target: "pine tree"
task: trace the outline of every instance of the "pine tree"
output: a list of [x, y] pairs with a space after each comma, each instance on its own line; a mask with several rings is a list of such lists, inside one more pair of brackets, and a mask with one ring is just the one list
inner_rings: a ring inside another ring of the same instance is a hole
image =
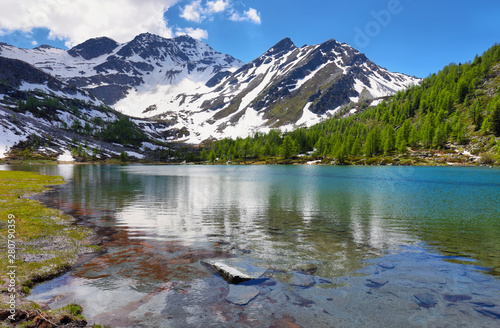
[[241, 148], [243, 152], [243, 158], [244, 160], [247, 156], [249, 152], [252, 147], [251, 141], [250, 137], [248, 137], [242, 142], [242, 146]]
[[202, 161], [206, 161], [208, 157], [208, 155], [206, 149], [204, 148], [201, 153], [200, 156], [202, 160]]
[[480, 112], [479, 106], [479, 102], [476, 100], [473, 105], [469, 106], [469, 108], [468, 112], [469, 116], [472, 120], [472, 124], [477, 126], [478, 125], [477, 122], [478, 115]]
[[216, 154], [214, 150], [215, 149], [212, 149], [209, 154], [208, 157], [209, 162], [213, 163], [214, 161], [215, 163], [216, 158]]
[[284, 139], [281, 148], [281, 153], [284, 158], [287, 158], [293, 155], [295, 146], [294, 143], [294, 142], [290, 136], [291, 135], [287, 135]]
[[490, 130], [490, 119], [489, 117], [485, 117], [483, 120], [480, 130], [480, 132], [484, 134], [485, 133]]
[[228, 150], [226, 158], [229, 160], [233, 160], [235, 156], [235, 149], [233, 145], [231, 145]]
[[431, 147], [433, 139], [434, 133], [434, 131], [432, 125], [428, 123], [425, 123], [422, 127], [421, 129], [420, 138], [425, 148], [426, 147]]
[[436, 131], [433, 138], [433, 147], [438, 148], [443, 148], [446, 142], [446, 136], [445, 129], [443, 125], [440, 125], [436, 130]]
[[361, 152], [361, 142], [359, 136], [357, 137], [352, 147], [351, 151], [351, 155], [355, 156], [359, 156]]
[[408, 143], [410, 138], [410, 135], [412, 127], [411, 121], [408, 119], [406, 119], [403, 124], [402, 127], [403, 136], [405, 141]]
[[397, 131], [396, 138], [396, 148], [399, 153], [405, 153], [407, 149], [407, 142], [405, 139], [405, 132], [403, 128], [401, 128]]
[[369, 131], [364, 146], [364, 152], [366, 156], [373, 156], [377, 154], [379, 150], [380, 139], [380, 135], [379, 131], [377, 127], [376, 127]]
[[316, 154], [320, 155], [321, 157], [324, 154], [325, 150], [325, 141], [323, 136], [322, 135], [316, 143], [314, 147], [316, 148]]
[[491, 131], [497, 136], [500, 136], [500, 100], [497, 102], [491, 115], [490, 124]]
[[268, 156], [272, 155], [271, 154], [272, 148], [270, 141], [268, 139], [265, 144], [263, 148], [263, 155]]
[[341, 143], [340, 147], [336, 155], [336, 160], [341, 164], [345, 163], [348, 157], [348, 153], [347, 148], [348, 150], [348, 145], [345, 143]]
[[468, 85], [466, 81], [462, 79], [461, 79], [458, 84], [457, 87], [457, 99], [459, 104], [463, 103], [468, 93]]
[[384, 155], [388, 155], [390, 152], [394, 150], [395, 146], [395, 132], [393, 127], [392, 126], [388, 126], [384, 129], [383, 136], [383, 145]]
[[408, 143], [411, 146], [416, 146], [419, 142], [419, 138], [417, 129], [415, 125], [413, 125], [410, 132]]
[[260, 142], [261, 141], [258, 141], [254, 143], [253, 148], [253, 156], [257, 158], [259, 158], [261, 154], [261, 150], [262, 146]]
[[482, 114], [479, 112], [476, 117], [475, 120], [475, 129], [473, 130], [478, 131], [479, 131], [482, 125], [484, 119]]
[[467, 139], [466, 138], [465, 125], [460, 117], [458, 117], [453, 127], [453, 134], [455, 141], [459, 144], [463, 144], [465, 143]]

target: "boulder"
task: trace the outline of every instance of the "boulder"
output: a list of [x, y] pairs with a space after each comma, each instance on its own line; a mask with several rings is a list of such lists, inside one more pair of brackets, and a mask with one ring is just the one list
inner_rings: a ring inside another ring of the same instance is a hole
[[256, 297], [259, 295], [259, 291], [254, 287], [250, 286], [236, 285], [230, 285], [229, 293], [226, 299], [228, 302], [239, 305], [246, 305]]
[[311, 263], [300, 263], [292, 267], [292, 270], [301, 272], [302, 273], [311, 275], [315, 274], [318, 268], [315, 264]]
[[300, 273], [296, 273], [291, 277], [290, 284], [294, 286], [305, 287], [309, 287], [315, 284], [315, 280], [312, 276]]

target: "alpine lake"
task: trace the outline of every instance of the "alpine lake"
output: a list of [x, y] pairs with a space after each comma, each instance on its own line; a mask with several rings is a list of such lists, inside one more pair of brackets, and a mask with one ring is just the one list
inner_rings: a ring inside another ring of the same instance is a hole
[[[0, 166], [4, 170], [23, 170], [63, 176], [68, 183], [35, 198], [49, 206], [58, 208], [78, 219], [78, 223], [93, 228], [102, 239], [103, 253], [86, 258], [64, 275], [34, 287], [29, 299], [58, 308], [71, 303], [80, 303], [89, 322], [118, 327], [500, 327], [500, 169], [475, 167], [258, 166], [90, 165], [39, 165]], [[257, 278], [237, 285], [230, 284], [203, 261], [215, 259], [233, 267], [257, 274]]]

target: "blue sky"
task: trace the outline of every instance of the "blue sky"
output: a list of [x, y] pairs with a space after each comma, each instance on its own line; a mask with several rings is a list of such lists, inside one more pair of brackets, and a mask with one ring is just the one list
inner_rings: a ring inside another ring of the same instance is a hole
[[136, 0], [3, 0], [0, 4], [0, 41], [22, 47], [29, 48], [44, 44], [67, 48], [93, 37], [108, 36], [120, 42], [126, 42], [141, 32], [149, 32], [168, 37], [184, 34], [189, 34], [206, 42], [216, 50], [229, 54], [246, 62], [253, 60], [285, 37], [290, 37], [297, 46], [316, 44], [332, 39], [349, 44], [364, 53], [374, 62], [391, 70], [421, 77], [437, 71], [450, 62], [464, 62], [483, 52], [495, 43], [500, 42], [500, 0], [465, 1], [461, 0], [363, 0], [347, 1], [325, 0]]

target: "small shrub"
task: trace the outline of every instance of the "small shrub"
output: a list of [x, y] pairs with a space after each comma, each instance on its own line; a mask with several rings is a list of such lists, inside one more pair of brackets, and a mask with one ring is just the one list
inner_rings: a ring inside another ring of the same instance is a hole
[[31, 289], [27, 286], [23, 286], [21, 289], [21, 290], [25, 295], [29, 295], [31, 293]]
[[126, 162], [128, 159], [128, 154], [124, 151], [122, 151], [120, 155], [120, 158], [121, 162]]
[[495, 162], [494, 156], [490, 153], [485, 153], [481, 154], [479, 162], [484, 165], [493, 165]]
[[61, 310], [65, 310], [72, 314], [72, 315], [76, 316], [80, 315], [83, 311], [83, 309], [80, 305], [73, 303], [62, 308]]

